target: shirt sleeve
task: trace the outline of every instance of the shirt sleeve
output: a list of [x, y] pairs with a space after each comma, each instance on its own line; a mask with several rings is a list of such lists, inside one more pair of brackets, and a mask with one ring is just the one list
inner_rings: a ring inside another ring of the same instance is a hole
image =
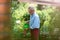
[[35, 17], [32, 25], [30, 26], [34, 28], [39, 28], [40, 26], [40, 21], [39, 17]]

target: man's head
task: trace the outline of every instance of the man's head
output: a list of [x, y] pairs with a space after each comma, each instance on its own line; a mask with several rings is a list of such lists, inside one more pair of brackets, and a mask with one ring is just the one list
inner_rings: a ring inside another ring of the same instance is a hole
[[35, 10], [35, 8], [31, 6], [29, 8], [28, 6], [28, 11], [31, 15], [34, 14]]

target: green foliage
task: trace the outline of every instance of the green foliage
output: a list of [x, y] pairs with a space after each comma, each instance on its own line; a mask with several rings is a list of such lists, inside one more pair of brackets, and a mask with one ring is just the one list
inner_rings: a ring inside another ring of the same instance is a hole
[[[24, 27], [23, 25], [24, 25], [25, 21], [29, 20], [30, 15], [28, 14], [28, 11], [27, 9], [29, 5], [28, 3], [19, 3], [18, 1], [13, 1], [13, 3], [12, 3], [12, 20], [14, 24], [13, 24], [12, 32], [15, 38], [16, 37], [18, 40], [20, 38], [23, 36], [23, 31], [24, 31], [24, 28], [23, 28]], [[46, 6], [46, 9], [43, 9], [43, 10], [38, 10], [36, 9], [36, 13], [40, 16], [40, 22], [42, 22], [40, 23], [40, 30], [42, 31], [40, 32], [41, 34], [49, 34], [50, 31], [52, 29], [50, 27], [51, 24], [50, 24], [52, 19], [52, 15], [51, 14], [54, 13], [54, 9], [52, 7], [48, 7]], [[17, 20], [20, 20], [20, 23], [19, 24], [18, 23], [16, 23]], [[31, 34], [29, 32], [27, 33], [28, 36]], [[36, 7], [37, 8], [37, 7]]]

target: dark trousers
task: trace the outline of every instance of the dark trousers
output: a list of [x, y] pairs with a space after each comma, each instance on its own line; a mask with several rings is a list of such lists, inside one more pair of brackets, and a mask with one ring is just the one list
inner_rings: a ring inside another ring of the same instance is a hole
[[31, 40], [39, 40], [39, 29], [37, 28], [33, 29], [29, 29], [32, 31], [30, 31], [31, 35]]

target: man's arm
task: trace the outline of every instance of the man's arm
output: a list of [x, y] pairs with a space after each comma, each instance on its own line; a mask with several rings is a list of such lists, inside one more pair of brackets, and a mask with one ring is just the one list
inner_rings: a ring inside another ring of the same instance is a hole
[[28, 25], [30, 21], [31, 20], [29, 20], [25, 22], [27, 23]]

